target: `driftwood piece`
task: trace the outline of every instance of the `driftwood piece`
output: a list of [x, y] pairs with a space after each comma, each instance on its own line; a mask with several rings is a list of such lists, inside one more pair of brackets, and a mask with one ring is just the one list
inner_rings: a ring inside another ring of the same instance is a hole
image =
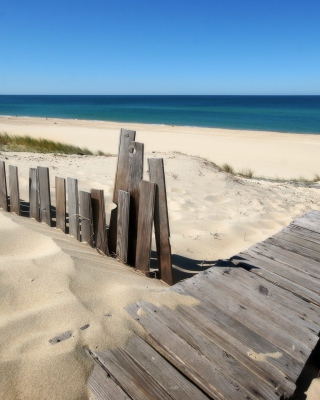
[[91, 189], [91, 196], [93, 220], [94, 235], [95, 247], [103, 253], [109, 256], [108, 244], [107, 240], [106, 231], [106, 220], [105, 211], [104, 194], [104, 190]]
[[85, 242], [91, 245], [92, 247], [93, 243], [93, 229], [92, 214], [91, 195], [89, 192], [81, 191], [79, 192], [80, 206], [81, 231], [81, 242]]
[[171, 254], [170, 236], [168, 212], [164, 168], [163, 159], [152, 158], [154, 159], [148, 159], [150, 179], [150, 181], [157, 185], [155, 200], [154, 223], [157, 253], [160, 278], [169, 285], [173, 285], [172, 263]]
[[128, 258], [128, 264], [135, 264], [136, 252], [137, 241], [138, 219], [139, 211], [140, 189], [140, 183], [143, 177], [144, 149], [144, 143], [131, 142], [129, 150], [129, 182], [128, 191], [130, 194], [130, 210], [129, 231]]
[[[131, 130], [121, 129], [120, 135], [118, 157], [117, 168], [116, 172], [114, 189], [113, 196], [113, 202], [118, 205], [118, 194], [119, 190], [128, 191], [129, 177], [129, 149], [131, 142], [135, 140], [136, 132]], [[108, 244], [110, 253], [116, 254], [117, 228], [117, 207], [111, 211], [109, 228], [108, 235]]]
[[127, 263], [128, 249], [128, 244], [129, 222], [130, 196], [129, 192], [119, 191], [118, 198], [118, 205], [117, 236], [117, 241], [116, 254], [122, 262]]
[[40, 214], [39, 193], [39, 185], [38, 172], [37, 168], [30, 168], [29, 171], [29, 194], [30, 214], [29, 212], [30, 218], [34, 218], [38, 222], [40, 218]]
[[8, 211], [8, 202], [7, 189], [6, 178], [5, 163], [4, 161], [0, 161], [0, 208], [4, 209], [4, 211]]
[[71, 331], [67, 331], [49, 340], [49, 342], [53, 345], [61, 342], [62, 341], [69, 339], [72, 335], [72, 333]]
[[136, 269], [140, 270], [144, 272], [149, 272], [150, 266], [151, 241], [152, 237], [152, 232], [154, 212], [155, 194], [156, 184], [142, 180], [140, 184], [140, 201], [138, 221], [137, 250], [136, 248], [136, 260], [135, 265]]
[[18, 168], [15, 166], [11, 166], [10, 164], [9, 169], [9, 177], [10, 197], [10, 211], [15, 213], [20, 216], [20, 200], [19, 189], [18, 172]]
[[79, 212], [79, 205], [78, 184], [78, 180], [73, 178], [67, 178], [68, 203], [69, 223], [69, 235], [73, 236], [78, 240], [80, 240], [80, 235]]
[[62, 232], [66, 233], [66, 180], [63, 178], [55, 176], [55, 182], [56, 204], [56, 228], [61, 230]]
[[38, 167], [39, 190], [40, 206], [40, 221], [45, 223], [51, 226], [51, 204], [50, 189], [49, 172], [49, 168], [45, 167]]

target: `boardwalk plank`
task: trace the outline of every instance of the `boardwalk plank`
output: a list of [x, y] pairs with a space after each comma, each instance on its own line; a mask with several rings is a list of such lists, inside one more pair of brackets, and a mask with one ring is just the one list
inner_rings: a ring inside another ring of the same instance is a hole
[[9, 178], [10, 198], [10, 212], [15, 213], [20, 216], [20, 197], [19, 190], [18, 171], [18, 167], [9, 165]]
[[64, 233], [66, 233], [66, 182], [64, 178], [58, 177], [56, 175], [55, 180], [55, 184], [56, 206], [56, 228], [59, 229]]
[[279, 238], [286, 241], [291, 243], [296, 244], [307, 249], [313, 250], [319, 253], [320, 253], [320, 243], [315, 243], [309, 240], [307, 240], [308, 238], [302, 236], [292, 231], [288, 232], [284, 230], [278, 233], [271, 238], [277, 239]]
[[320, 244], [320, 233], [316, 232], [313, 232], [307, 229], [291, 224], [289, 226], [283, 229], [284, 232], [298, 236], [304, 239], [314, 243]]
[[4, 211], [8, 211], [8, 198], [7, 191], [6, 176], [5, 163], [4, 161], [0, 161], [0, 209], [1, 207]]
[[45, 167], [41, 167], [37, 167], [38, 171], [39, 187], [40, 211], [40, 221], [45, 223], [51, 227], [51, 202], [50, 189], [49, 172], [49, 168]]
[[122, 191], [119, 191], [118, 200], [118, 210], [117, 233], [117, 241], [116, 254], [123, 263], [127, 263], [128, 259], [128, 250], [129, 228], [129, 221], [130, 199], [130, 193]]

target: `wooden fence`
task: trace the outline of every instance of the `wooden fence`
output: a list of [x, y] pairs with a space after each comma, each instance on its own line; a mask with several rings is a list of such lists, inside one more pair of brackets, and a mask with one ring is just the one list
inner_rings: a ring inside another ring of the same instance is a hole
[[[148, 159], [150, 181], [143, 180], [144, 145], [135, 141], [136, 131], [121, 129], [118, 158], [113, 197], [113, 202], [118, 206], [111, 211], [110, 222], [107, 230], [104, 196], [104, 190], [91, 189], [91, 192], [78, 191], [78, 179], [55, 177], [55, 209], [51, 202], [49, 168], [45, 167], [30, 168], [29, 175], [29, 217], [58, 229], [95, 248], [102, 254], [116, 256], [124, 263], [132, 266], [148, 275], [150, 271], [150, 260], [153, 225], [155, 234], [158, 264], [158, 272], [157, 276], [169, 285], [173, 285], [170, 237], [163, 158]], [[0, 161], [0, 208], [21, 215], [21, 204], [19, 190], [18, 170], [16, 166], [9, 165], [9, 185], [7, 185], [5, 161]]]

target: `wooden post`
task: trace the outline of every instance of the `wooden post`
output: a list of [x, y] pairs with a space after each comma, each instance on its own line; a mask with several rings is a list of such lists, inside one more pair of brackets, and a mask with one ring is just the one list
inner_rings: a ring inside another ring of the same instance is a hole
[[[131, 142], [135, 140], [136, 132], [131, 130], [121, 129], [120, 135], [117, 166], [113, 196], [113, 202], [118, 205], [118, 194], [119, 190], [128, 191], [129, 179], [129, 149]], [[116, 254], [117, 228], [117, 207], [111, 211], [110, 222], [108, 236], [108, 244], [110, 252]]]
[[153, 159], [148, 159], [150, 181], [155, 183], [157, 186], [155, 200], [154, 222], [156, 243], [160, 278], [169, 285], [173, 284], [172, 264], [171, 253], [170, 236], [168, 212], [164, 168], [163, 159], [151, 158]]
[[138, 221], [138, 234], [137, 239], [136, 260], [135, 265], [136, 269], [145, 272], [149, 272], [150, 266], [151, 243], [152, 237], [152, 232], [154, 213], [155, 196], [156, 184], [142, 180], [140, 184], [140, 201]]
[[139, 207], [140, 191], [140, 183], [143, 177], [144, 149], [144, 143], [131, 142], [129, 149], [129, 181], [128, 190], [130, 194], [130, 211], [129, 234], [130, 239], [128, 245], [128, 263], [134, 265], [136, 256], [137, 237], [138, 223]]
[[18, 172], [18, 168], [15, 166], [11, 166], [10, 164], [9, 169], [9, 177], [10, 197], [10, 212], [13, 212], [20, 216], [20, 204], [19, 189]]
[[68, 203], [69, 223], [69, 235], [73, 236], [78, 240], [80, 240], [80, 236], [79, 213], [79, 205], [78, 184], [78, 180], [73, 178], [67, 178]]
[[39, 204], [39, 185], [38, 172], [37, 168], [30, 168], [29, 171], [29, 196], [30, 212], [29, 216], [37, 221], [39, 221], [40, 215], [39, 216], [40, 211]]
[[45, 223], [51, 226], [51, 202], [50, 189], [49, 172], [49, 168], [45, 167], [37, 167], [38, 172], [39, 186], [40, 209], [40, 221]]
[[118, 198], [118, 208], [117, 231], [117, 242], [116, 253], [117, 255], [123, 263], [127, 263], [128, 249], [129, 220], [130, 198], [130, 193], [123, 191], [119, 191]]
[[93, 227], [92, 215], [91, 194], [88, 192], [80, 191], [79, 193], [80, 205], [80, 209], [81, 231], [81, 242], [85, 242], [91, 245], [92, 247], [93, 243], [93, 234], [94, 236]]
[[103, 253], [109, 256], [109, 253], [106, 232], [106, 220], [105, 211], [104, 194], [104, 190], [91, 189], [91, 196], [93, 220], [94, 233], [95, 247]]
[[3, 211], [8, 211], [8, 202], [7, 189], [6, 178], [5, 163], [4, 161], [0, 161], [0, 208], [2, 208], [5, 210]]
[[55, 184], [56, 206], [56, 228], [61, 230], [64, 233], [66, 233], [66, 180], [63, 178], [55, 176]]

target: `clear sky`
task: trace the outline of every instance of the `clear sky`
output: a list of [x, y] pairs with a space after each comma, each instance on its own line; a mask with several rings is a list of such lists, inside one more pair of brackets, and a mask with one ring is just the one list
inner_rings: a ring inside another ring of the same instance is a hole
[[79, 0], [0, 0], [0, 94], [316, 94], [320, 95], [320, 0]]

